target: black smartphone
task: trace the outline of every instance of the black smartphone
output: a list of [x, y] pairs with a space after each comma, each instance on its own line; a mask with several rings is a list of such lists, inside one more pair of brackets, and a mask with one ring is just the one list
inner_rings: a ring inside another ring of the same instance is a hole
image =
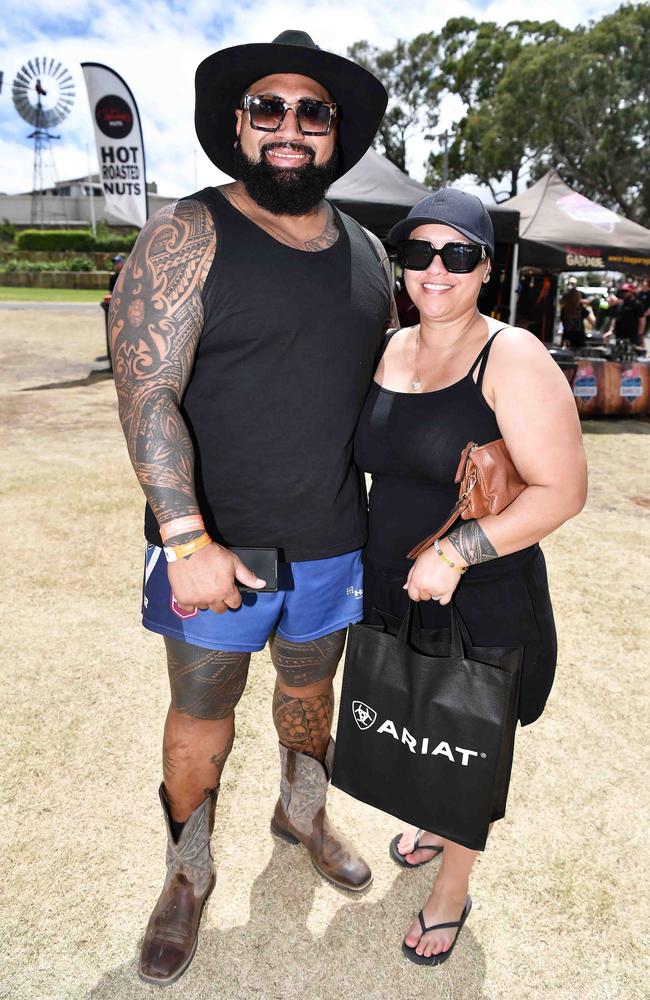
[[266, 585], [260, 589], [245, 586], [238, 581], [234, 581], [240, 591], [253, 593], [278, 592], [278, 549], [269, 547], [259, 548], [249, 548], [231, 547], [230, 551], [239, 557], [246, 567], [256, 574], [258, 578], [266, 581]]

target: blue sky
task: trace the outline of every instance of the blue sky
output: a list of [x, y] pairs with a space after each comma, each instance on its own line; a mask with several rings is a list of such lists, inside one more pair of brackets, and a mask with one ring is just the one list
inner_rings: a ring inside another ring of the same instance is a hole
[[[93, 130], [80, 63], [89, 60], [107, 64], [123, 76], [137, 99], [143, 126], [149, 179], [157, 181], [160, 194], [178, 196], [223, 179], [201, 150], [193, 130], [193, 79], [196, 66], [205, 56], [222, 47], [249, 41], [269, 41], [286, 27], [307, 30], [320, 46], [344, 54], [347, 46], [362, 38], [380, 46], [390, 46], [398, 37], [411, 38], [423, 31], [438, 30], [450, 14], [504, 22], [533, 16], [540, 20], [553, 18], [568, 26], [615, 11], [621, 4], [607, 0], [540, 0], [533, 6], [520, 0], [458, 0], [453, 7], [419, 0], [243, 0], [134, 0], [128, 3], [69, 0], [4, 0], [0, 31], [0, 69], [5, 75], [0, 99], [0, 191], [11, 193], [31, 189], [33, 147], [27, 137], [30, 127], [16, 114], [11, 97], [11, 85], [17, 71], [28, 58], [51, 56], [65, 64], [75, 79], [76, 101], [70, 116], [56, 130], [62, 137], [55, 145], [56, 175], [61, 179], [85, 174], [89, 146], [92, 166], [96, 170]], [[428, 144], [416, 138], [411, 144], [409, 168], [420, 179]], [[456, 110], [452, 102], [445, 107], [441, 125], [450, 124]]]

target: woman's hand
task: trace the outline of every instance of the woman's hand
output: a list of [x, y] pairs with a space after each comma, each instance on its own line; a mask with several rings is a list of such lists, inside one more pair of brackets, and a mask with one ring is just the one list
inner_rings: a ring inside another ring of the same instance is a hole
[[[404, 587], [408, 592], [410, 598], [415, 601], [435, 599], [442, 605], [449, 604], [461, 578], [458, 571], [449, 567], [437, 553], [433, 547], [419, 555], [409, 573]], [[440, 545], [445, 555], [458, 565], [464, 565], [457, 552], [446, 539], [442, 539]]]

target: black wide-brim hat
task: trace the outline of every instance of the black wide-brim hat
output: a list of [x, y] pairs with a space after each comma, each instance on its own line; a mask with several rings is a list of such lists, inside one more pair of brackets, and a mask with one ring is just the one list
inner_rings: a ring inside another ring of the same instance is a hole
[[250, 43], [226, 48], [211, 55], [198, 66], [195, 79], [196, 94], [195, 125], [198, 138], [206, 154], [215, 165], [232, 177], [235, 172], [235, 112], [247, 88], [254, 82], [272, 74], [291, 73], [309, 77], [322, 85], [339, 107], [337, 122], [340, 158], [337, 177], [341, 176], [357, 163], [370, 146], [380, 124], [387, 104], [388, 96], [383, 84], [371, 73], [355, 62], [319, 48], [304, 31], [283, 31], [270, 43]]

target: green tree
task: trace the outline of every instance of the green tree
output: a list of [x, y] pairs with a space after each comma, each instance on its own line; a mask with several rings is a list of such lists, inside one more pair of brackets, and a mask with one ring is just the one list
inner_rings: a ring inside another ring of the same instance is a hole
[[432, 34], [421, 34], [410, 42], [399, 40], [392, 49], [382, 50], [364, 41], [356, 42], [348, 51], [349, 56], [375, 74], [384, 84], [389, 94], [389, 105], [373, 145], [401, 170], [406, 171], [406, 155], [407, 141], [418, 129], [435, 127], [438, 119], [438, 102], [440, 82], [440, 74], [436, 59], [438, 48], [436, 35]]
[[[536, 96], [534, 90], [522, 99], [521, 88], [513, 85], [512, 67], [550, 41], [565, 37], [569, 33], [554, 21], [542, 22], [526, 20], [510, 22], [504, 26], [463, 17], [450, 19], [445, 25], [439, 37], [440, 91], [457, 96], [462, 102], [464, 110], [454, 129], [455, 135], [449, 153], [449, 178], [454, 180], [470, 173], [479, 183], [487, 185], [497, 201], [515, 194], [523, 169], [534, 159], [536, 151], [532, 139], [535, 123]], [[427, 183], [434, 184], [442, 172], [442, 152], [430, 156]]]
[[545, 45], [529, 65], [520, 67], [518, 90], [535, 88], [542, 113], [538, 115], [533, 138], [537, 153], [534, 175], [539, 176], [550, 166], [556, 166], [570, 185], [586, 195], [646, 226], [650, 226], [650, 6], [630, 4], [561, 40]]

